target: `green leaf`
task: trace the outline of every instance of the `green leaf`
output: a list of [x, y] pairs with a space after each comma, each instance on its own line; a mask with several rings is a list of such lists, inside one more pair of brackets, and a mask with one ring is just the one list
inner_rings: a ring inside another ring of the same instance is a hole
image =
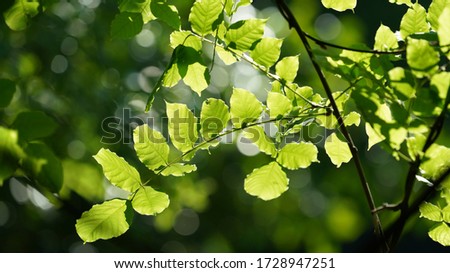
[[134, 13], [138, 12], [142, 12], [145, 8], [145, 7], [150, 6], [150, 4], [151, 0], [118, 0], [119, 4], [119, 11], [122, 12], [134, 12]]
[[142, 125], [135, 128], [133, 133], [134, 147], [139, 158], [142, 163], [149, 169], [154, 171], [161, 166], [164, 166], [168, 164], [169, 156], [169, 146], [166, 141], [163, 135], [159, 132], [151, 128], [147, 125]]
[[411, 0], [389, 0], [390, 3], [394, 3], [398, 5], [402, 5], [404, 4], [408, 6], [412, 6], [413, 5]]
[[438, 93], [440, 99], [445, 100], [448, 91], [450, 87], [450, 72], [442, 72], [432, 76], [431, 81], [431, 85], [432, 87], [437, 89]]
[[43, 186], [47, 189], [54, 193], [58, 193], [63, 185], [63, 172], [62, 165], [60, 161], [48, 146], [42, 143], [33, 142], [28, 144], [25, 150], [27, 157], [23, 161], [22, 165], [23, 167], [31, 177], [37, 181], [37, 183]]
[[170, 165], [161, 172], [162, 175], [165, 176], [170, 176], [170, 175], [178, 177], [184, 176], [186, 174], [193, 172], [197, 170], [197, 167], [194, 165], [179, 163], [175, 163]]
[[168, 126], [170, 138], [174, 146], [180, 151], [184, 153], [190, 150], [194, 147], [196, 142], [198, 138], [197, 125], [197, 119], [194, 115], [185, 104], [173, 103], [166, 103], [166, 111], [168, 119]]
[[[437, 32], [439, 40], [439, 44], [442, 46], [449, 46], [450, 44], [450, 1], [447, 6], [442, 12], [440, 16], [438, 21], [439, 23], [439, 27], [437, 28]], [[450, 53], [446, 55], [450, 58]]]
[[423, 172], [423, 176], [429, 179], [434, 180], [438, 179], [450, 166], [450, 148], [436, 144], [432, 144], [426, 152], [420, 168]]
[[394, 32], [392, 32], [390, 28], [382, 24], [381, 24], [376, 33], [375, 38], [375, 42], [374, 49], [376, 50], [383, 51], [387, 51], [389, 50], [398, 48], [398, 42]]
[[176, 51], [177, 57], [176, 59], [178, 67], [178, 71], [184, 82], [194, 91], [200, 96], [202, 91], [208, 87], [209, 83], [209, 75], [208, 68], [204, 64], [200, 52], [190, 47], [186, 47], [181, 44], [178, 48], [180, 49]]
[[329, 135], [325, 141], [325, 149], [327, 154], [330, 158], [333, 164], [335, 164], [338, 168], [340, 167], [342, 163], [347, 163], [352, 159], [352, 155], [349, 147], [347, 143], [339, 139], [336, 133], [331, 133], [333, 134]]
[[133, 192], [137, 190], [140, 186], [140, 178], [139, 174], [136, 169], [127, 163], [123, 158], [118, 156], [113, 152], [107, 149], [101, 148], [97, 154], [93, 156], [96, 161], [102, 166], [104, 174], [109, 181], [114, 185], [124, 190], [129, 192]]
[[272, 162], [260, 168], [254, 169], [251, 174], [247, 175], [244, 184], [244, 188], [247, 193], [253, 196], [256, 196], [266, 201], [274, 199], [278, 197], [283, 193], [288, 190], [289, 179], [287, 177], [285, 173], [279, 165], [275, 162]]
[[[381, 132], [381, 126], [378, 124], [374, 124], [374, 127], [373, 127], [368, 123], [366, 123], [365, 126], [365, 130], [368, 137], [368, 150], [375, 145], [385, 140], [386, 138]], [[373, 128], [375, 127], [376, 129]]]
[[437, 222], [441, 222], [442, 220], [442, 216], [441, 209], [435, 205], [427, 202], [424, 202], [419, 208], [420, 213], [420, 217], [426, 218], [426, 219]]
[[181, 23], [180, 17], [178, 13], [178, 11], [174, 5], [168, 5], [165, 0], [152, 0], [150, 4], [150, 9], [152, 14], [157, 18], [161, 20], [171, 27], [176, 30], [180, 29]]
[[196, 50], [196, 51], [200, 51], [202, 48], [202, 41], [190, 31], [175, 31], [170, 34], [170, 43], [171, 47], [175, 49], [177, 46], [182, 45], [186, 47], [190, 47]]
[[359, 126], [361, 119], [361, 115], [358, 113], [353, 111], [344, 117], [344, 125], [348, 127], [353, 125], [358, 126]]
[[429, 32], [429, 27], [426, 18], [426, 12], [425, 8], [418, 3], [415, 3], [412, 7], [408, 9], [408, 10], [403, 17], [400, 24], [400, 32], [403, 38], [406, 39], [406, 37], [414, 33], [425, 32]]
[[414, 86], [415, 79], [413, 75], [410, 70], [407, 70], [401, 67], [395, 67], [388, 72], [390, 83], [399, 99], [404, 101], [415, 97], [416, 92]]
[[443, 223], [437, 225], [427, 234], [431, 237], [430, 238], [444, 246], [450, 246], [450, 228], [447, 224]]
[[442, 220], [447, 223], [450, 224], [450, 205], [447, 205], [446, 207], [442, 209]]
[[32, 17], [36, 16], [39, 12], [39, 5], [40, 5], [38, 0], [16, 0], [15, 4], [8, 10], [4, 14], [5, 21], [8, 27], [14, 31], [18, 31], [25, 30], [28, 26]]
[[230, 65], [238, 61], [238, 60], [235, 55], [228, 50], [223, 48], [219, 46], [216, 46], [216, 52], [219, 57], [224, 63], [226, 65]]
[[226, 41], [229, 47], [240, 50], [245, 51], [250, 50], [255, 42], [259, 41], [263, 36], [264, 32], [264, 27], [267, 20], [257, 19], [249, 19], [247, 20], [242, 20], [232, 24], [229, 28], [225, 36]]
[[269, 109], [269, 115], [271, 119], [281, 117], [283, 117], [287, 115], [291, 112], [292, 108], [292, 104], [291, 100], [282, 94], [280, 93], [273, 92], [269, 92], [268, 94], [267, 101], [267, 106]]
[[302, 142], [300, 143], [290, 143], [284, 146], [280, 151], [278, 155], [276, 160], [284, 167], [291, 170], [296, 170], [300, 168], [307, 168], [314, 162], [319, 162], [317, 157], [318, 153], [318, 149], [315, 145], [311, 143]]
[[18, 135], [17, 131], [4, 128], [5, 127], [0, 127], [0, 181], [0, 186], [2, 185], [4, 180], [12, 176], [15, 171], [19, 166], [19, 163], [26, 155], [18, 143]]
[[202, 109], [200, 115], [201, 135], [205, 140], [209, 140], [215, 137], [223, 131], [226, 127], [230, 117], [229, 109], [225, 102], [219, 99], [209, 98], [202, 103]]
[[142, 14], [140, 13], [124, 12], [116, 15], [111, 24], [111, 37], [114, 39], [129, 39], [133, 37], [141, 32], [144, 24]]
[[193, 31], [203, 36], [212, 33], [216, 28], [220, 22], [218, 22], [219, 18], [222, 13], [223, 7], [218, 0], [197, 0], [194, 4], [191, 10], [189, 17], [189, 21], [191, 25]]
[[95, 205], [88, 211], [83, 213], [80, 219], [77, 220], [76, 225], [76, 230], [81, 239], [86, 243], [93, 242], [103, 238], [105, 240], [120, 236], [126, 232], [129, 228], [131, 220], [126, 216], [127, 207], [126, 200], [113, 199], [100, 204]]
[[253, 122], [259, 118], [263, 110], [263, 105], [258, 100], [254, 94], [244, 89], [238, 88], [234, 88], [230, 100], [230, 110], [233, 126], [236, 128], [240, 128], [246, 123]]
[[256, 45], [254, 49], [252, 50], [250, 55], [253, 60], [259, 64], [265, 66], [263, 67], [269, 68], [276, 63], [280, 55], [281, 48], [283, 40], [274, 38], [262, 38]]
[[13, 97], [16, 90], [16, 87], [14, 82], [6, 79], [0, 79], [0, 108], [2, 108], [7, 107], [10, 103]]
[[66, 160], [62, 161], [64, 182], [63, 187], [59, 193], [63, 199], [69, 199], [72, 191], [76, 193], [85, 199], [91, 202], [98, 202], [104, 200], [105, 190], [102, 172], [98, 169], [96, 165], [81, 162], [73, 160]]
[[56, 123], [51, 117], [47, 116], [44, 112], [36, 111], [31, 111], [27, 112], [23, 112], [18, 115], [11, 126], [18, 131], [20, 140], [23, 141], [28, 141], [49, 136], [53, 134], [57, 127]]
[[276, 157], [277, 151], [277, 150], [273, 141], [266, 134], [263, 127], [259, 126], [253, 126], [246, 128], [243, 132], [243, 136], [250, 141], [256, 145], [259, 149], [262, 152], [273, 157]]
[[446, 7], [450, 7], [450, 2], [447, 0], [433, 0], [429, 7], [427, 15], [428, 22], [432, 25], [431, 26], [434, 30], [438, 30], [439, 28], [439, 18]]
[[350, 9], [352, 10], [356, 7], [357, 3], [357, 0], [321, 0], [322, 3], [325, 8], [333, 9], [340, 12]]
[[408, 64], [411, 68], [414, 74], [418, 77], [422, 77], [427, 76], [433, 74], [438, 70], [438, 66], [440, 59], [439, 52], [434, 49], [429, 43], [428, 41], [424, 40], [408, 39], [407, 48], [407, 53], [406, 55]]
[[148, 186], [139, 188], [132, 200], [132, 205], [135, 211], [142, 215], [155, 215], [160, 213], [164, 211], [168, 207], [170, 202], [168, 195], [162, 192], [159, 192]]
[[297, 75], [299, 67], [299, 56], [287, 56], [289, 57], [285, 57], [278, 62], [275, 67], [276, 69], [276, 73], [279, 77], [287, 82], [293, 82], [295, 79]]

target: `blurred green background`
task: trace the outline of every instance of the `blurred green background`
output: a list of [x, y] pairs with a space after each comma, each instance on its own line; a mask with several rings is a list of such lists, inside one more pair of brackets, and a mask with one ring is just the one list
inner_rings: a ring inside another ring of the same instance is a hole
[[[64, 176], [63, 202], [58, 206], [53, 205], [39, 192], [15, 178], [9, 179], [0, 189], [0, 251], [8, 252], [354, 252], [362, 250], [371, 233], [371, 218], [352, 164], [346, 164], [336, 170], [321, 149], [320, 162], [308, 169], [288, 173], [291, 188], [277, 200], [265, 202], [244, 193], [243, 179], [253, 169], [270, 160], [266, 155], [255, 154], [250, 146], [226, 144], [212, 150], [211, 155], [201, 151], [194, 160], [199, 171], [181, 178], [155, 178], [153, 186], [171, 195], [171, 207], [157, 217], [135, 216], [131, 229], [119, 238], [84, 245], [75, 232], [75, 220], [93, 204], [122, 193], [105, 182], [100, 167], [92, 157], [102, 147], [110, 148], [144, 172], [130, 145], [130, 131], [142, 120], [151, 122], [158, 128], [163, 128], [160, 117], [164, 114], [164, 101], [186, 103], [196, 111], [206, 97], [229, 98], [232, 85], [249, 89], [264, 100], [269, 81], [245, 64], [240, 63], [227, 67], [217, 60], [212, 73], [212, 85], [199, 97], [182, 84], [158, 94], [151, 112], [143, 113], [147, 96], [170, 59], [171, 50], [168, 44], [169, 26], [155, 20], [146, 25], [141, 33], [131, 40], [112, 40], [109, 33], [110, 24], [117, 11], [116, 1], [87, 0], [58, 0], [44, 12], [33, 18], [29, 27], [21, 32], [10, 31], [3, 20], [0, 24], [0, 77], [17, 81], [17, 91], [10, 106], [0, 110], [0, 126], [9, 126], [18, 114], [26, 110], [43, 111], [58, 124], [56, 131], [43, 140], [63, 162]], [[372, 47], [374, 34], [381, 22], [396, 31], [406, 7], [389, 4], [388, 0], [360, 1], [354, 12], [338, 13], [323, 9], [319, 0], [287, 1], [306, 31], [324, 40], [344, 45], [364, 43]], [[368, 152], [363, 126], [352, 130], [359, 148], [377, 204], [399, 201], [408, 166], [396, 161], [376, 146]], [[249, 16], [270, 17], [266, 34], [286, 38], [282, 55], [302, 54], [298, 83], [321, 89], [297, 36], [290, 31], [272, 1], [255, 0], [253, 7], [243, 8], [239, 14], [243, 19]], [[429, 239], [426, 233], [430, 223], [414, 217], [396, 251], [403, 252], [447, 251]], [[178, 7], [184, 24], [193, 1], [170, 1]], [[330, 81], [336, 90], [346, 88], [344, 83], [330, 76]], [[109, 118], [116, 127], [106, 126], [104, 120]], [[8, 6], [7, 1], [2, 4], [2, 14]], [[120, 136], [112, 138], [111, 132], [120, 132]], [[430, 1], [420, 1], [426, 8]], [[382, 218], [387, 224], [388, 220], [382, 212]], [[448, 129], [442, 137], [448, 139]]]

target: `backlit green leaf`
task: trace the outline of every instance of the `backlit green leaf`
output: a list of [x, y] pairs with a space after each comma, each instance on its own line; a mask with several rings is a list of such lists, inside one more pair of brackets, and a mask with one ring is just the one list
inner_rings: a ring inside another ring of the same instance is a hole
[[450, 166], [450, 148], [437, 144], [433, 144], [428, 149], [425, 154], [424, 159], [420, 167], [423, 172], [423, 176], [429, 179], [434, 180], [439, 178]]
[[163, 135], [159, 132], [151, 128], [147, 125], [143, 125], [135, 128], [133, 133], [134, 147], [138, 156], [140, 160], [145, 166], [151, 170], [155, 170], [161, 166], [167, 165], [169, 158], [169, 147]]
[[433, 0], [429, 7], [427, 15], [428, 22], [432, 25], [431, 26], [435, 31], [439, 29], [439, 18], [446, 7], [450, 7], [450, 2], [447, 0]]
[[335, 164], [338, 168], [340, 167], [342, 163], [347, 163], [352, 159], [352, 155], [349, 147], [347, 143], [339, 139], [336, 133], [331, 133], [333, 134], [329, 135], [325, 141], [325, 149], [327, 154], [330, 158], [333, 164]]
[[165, 0], [152, 0], [150, 5], [151, 13], [157, 18], [161, 20], [171, 27], [176, 30], [180, 29], [181, 23], [180, 17], [176, 8], [174, 5], [168, 5]]
[[215, 29], [215, 27], [219, 24], [218, 20], [222, 13], [223, 7], [219, 0], [197, 0], [194, 4], [191, 10], [189, 17], [189, 21], [191, 25], [193, 31], [203, 36], [212, 33]]
[[145, 8], [146, 6], [150, 6], [150, 4], [151, 0], [118, 0], [119, 4], [119, 10], [122, 12], [142, 12]]
[[198, 138], [197, 125], [197, 119], [194, 115], [185, 104], [173, 103], [166, 103], [166, 111], [168, 119], [168, 123], [169, 131], [170, 138], [174, 146], [180, 151], [184, 153], [192, 149], [194, 146]]
[[[438, 23], [439, 21], [439, 26], [437, 30], [439, 40], [439, 44], [442, 46], [449, 46], [450, 44], [450, 1], [447, 6], [442, 12], [439, 18]], [[450, 57], [450, 53], [446, 55]]]
[[439, 97], [443, 100], [445, 100], [448, 91], [450, 87], [450, 72], [441, 72], [439, 73], [434, 75], [431, 79], [431, 86], [437, 89]]
[[267, 101], [267, 106], [269, 109], [269, 115], [271, 119], [279, 117], [282, 117], [289, 114], [292, 109], [292, 104], [291, 100], [282, 94], [280, 93], [273, 92], [269, 92], [268, 94]]
[[6, 79], [0, 79], [0, 108], [2, 108], [7, 107], [10, 103], [13, 97], [16, 90], [16, 87], [14, 82]]
[[238, 61], [238, 60], [234, 54], [229, 51], [219, 46], [216, 47], [216, 52], [219, 57], [226, 65], [230, 65]]
[[281, 47], [283, 40], [274, 38], [262, 38], [256, 45], [254, 49], [252, 50], [250, 55], [253, 60], [259, 64], [265, 66], [263, 67], [270, 68], [277, 61], [280, 55]]
[[415, 80], [413, 75], [410, 70], [405, 69], [401, 67], [397, 67], [392, 69], [388, 72], [390, 84], [394, 89], [399, 99], [403, 100], [407, 100], [415, 97], [415, 90], [414, 85]]
[[122, 12], [116, 15], [114, 19], [111, 24], [111, 37], [114, 39], [129, 39], [133, 37], [141, 32], [143, 27], [143, 18], [141, 13]]
[[193, 172], [197, 170], [197, 167], [194, 165], [179, 163], [175, 163], [170, 165], [161, 172], [162, 175], [165, 176], [174, 176], [178, 177], [183, 176], [186, 174]]
[[390, 28], [382, 24], [381, 24], [376, 33], [375, 38], [375, 43], [374, 48], [375, 50], [386, 51], [393, 49], [395, 49], [398, 47], [398, 43], [397, 39], [395, 35], [391, 30]]
[[266, 134], [263, 127], [259, 126], [253, 126], [246, 128], [243, 132], [243, 136], [247, 139], [253, 143], [258, 147], [260, 151], [273, 157], [275, 157], [277, 153], [277, 151], [274, 143]]
[[244, 51], [248, 50], [252, 47], [254, 43], [258, 41], [263, 37], [266, 20], [258, 19], [247, 19], [249, 20], [244, 20], [234, 23], [229, 27], [228, 31], [225, 36], [226, 41], [231, 48], [233, 48]]
[[411, 0], [389, 0], [390, 3], [394, 3], [398, 5], [402, 5], [404, 4], [408, 6], [412, 6], [413, 5]]
[[324, 7], [333, 9], [337, 11], [344, 11], [349, 9], [353, 10], [356, 6], [357, 2], [357, 0], [321, 0], [322, 3]]
[[426, 218], [426, 219], [437, 222], [441, 222], [442, 220], [442, 216], [441, 209], [435, 205], [427, 202], [424, 202], [420, 207], [419, 209], [420, 213], [420, 217]]
[[102, 239], [110, 239], [124, 234], [129, 228], [131, 220], [127, 218], [126, 213], [127, 207], [126, 200], [113, 199], [100, 204], [95, 205], [88, 211], [83, 213], [80, 219], [77, 220], [76, 225], [76, 230], [81, 239], [86, 243], [93, 242]]
[[23, 30], [27, 28], [29, 24], [31, 19], [39, 13], [39, 5], [40, 5], [38, 0], [16, 0], [14, 5], [8, 10], [4, 14], [5, 22], [9, 28], [15, 31], [19, 31]]
[[374, 127], [377, 129], [375, 129], [368, 123], [366, 123], [365, 126], [365, 130], [368, 137], [368, 149], [366, 150], [370, 150], [370, 148], [386, 139], [385, 136], [379, 131], [381, 130], [379, 124], [375, 124]]
[[344, 117], [344, 125], [348, 127], [349, 126], [356, 125], [354, 126], [359, 126], [361, 120], [361, 116], [359, 113], [352, 111]]
[[225, 129], [230, 118], [229, 108], [224, 101], [218, 99], [210, 98], [203, 102], [202, 109], [200, 114], [201, 134], [204, 139], [208, 140], [215, 137]]
[[429, 43], [428, 41], [424, 40], [408, 39], [407, 50], [407, 63], [411, 68], [414, 74], [418, 77], [423, 77], [435, 73], [438, 69], [438, 64], [440, 59], [439, 52], [434, 49]]
[[272, 162], [260, 168], [254, 169], [252, 173], [247, 176], [244, 183], [244, 188], [247, 193], [253, 196], [256, 196], [260, 198], [265, 201], [274, 199], [278, 197], [288, 189], [289, 180], [285, 173], [279, 165], [275, 162]]
[[129, 192], [133, 192], [139, 188], [140, 184], [140, 178], [139, 174], [136, 169], [127, 163], [123, 158], [118, 156], [113, 152], [107, 149], [101, 148], [97, 154], [93, 156], [96, 161], [102, 166], [104, 174], [109, 181], [114, 185], [124, 190]]
[[174, 53], [176, 56], [175, 60], [176, 62], [179, 75], [182, 77], [184, 82], [194, 91], [200, 95], [202, 91], [208, 87], [209, 81], [209, 75], [208, 68], [203, 64], [203, 60], [199, 52], [191, 47], [181, 45], [176, 48]]
[[427, 234], [431, 237], [430, 238], [444, 246], [450, 246], [450, 227], [445, 223], [441, 223], [437, 225]]
[[254, 94], [244, 89], [238, 88], [234, 88], [230, 100], [230, 112], [232, 120], [233, 126], [237, 128], [241, 128], [244, 123], [248, 123], [257, 120], [260, 116], [263, 110], [263, 107], [261, 103]]
[[168, 195], [162, 192], [159, 192], [148, 186], [139, 188], [132, 200], [132, 205], [135, 211], [142, 215], [155, 215], [160, 213], [166, 209], [169, 205], [170, 201]]
[[302, 142], [300, 143], [290, 143], [284, 146], [280, 151], [277, 157], [277, 162], [281, 164], [284, 167], [291, 170], [296, 170], [300, 168], [307, 168], [314, 162], [319, 162], [317, 157], [318, 153], [318, 149], [315, 145], [311, 143]]
[[275, 67], [276, 69], [276, 73], [279, 77], [287, 82], [293, 82], [296, 78], [299, 67], [299, 56], [287, 56], [289, 57], [285, 57], [278, 62]]
[[450, 205], [447, 205], [446, 207], [442, 209], [442, 220], [447, 223], [450, 224]]
[[415, 3], [412, 7], [408, 9], [408, 10], [403, 17], [400, 24], [400, 32], [403, 38], [406, 39], [406, 37], [414, 33], [423, 32], [428, 32], [429, 28], [428, 24], [426, 20], [426, 12], [425, 8], [418, 3]]
[[171, 33], [170, 38], [170, 43], [171, 47], [175, 49], [176, 47], [180, 45], [184, 45], [186, 47], [190, 47], [196, 50], [196, 51], [200, 51], [202, 48], [202, 43], [200, 39], [191, 32], [189, 31], [175, 31]]

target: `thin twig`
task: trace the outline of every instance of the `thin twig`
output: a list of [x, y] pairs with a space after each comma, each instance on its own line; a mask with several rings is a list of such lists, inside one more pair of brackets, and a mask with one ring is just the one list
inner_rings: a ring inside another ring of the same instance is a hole
[[353, 157], [355, 166], [357, 170], [360, 181], [363, 188], [366, 199], [372, 215], [375, 233], [380, 241], [382, 242], [382, 248], [379, 250], [388, 251], [388, 246], [384, 236], [382, 225], [376, 209], [375, 203], [367, 180], [361, 162], [358, 151], [346, 127], [342, 116], [334, 98], [333, 97], [331, 89], [320, 66], [316, 60], [314, 54], [307, 37], [289, 8], [283, 0], [276, 0], [277, 5], [281, 13], [287, 21], [292, 29], [294, 28], [301, 40], [306, 50], [316, 72], [329, 99], [334, 115], [338, 122], [339, 129], [345, 138]]

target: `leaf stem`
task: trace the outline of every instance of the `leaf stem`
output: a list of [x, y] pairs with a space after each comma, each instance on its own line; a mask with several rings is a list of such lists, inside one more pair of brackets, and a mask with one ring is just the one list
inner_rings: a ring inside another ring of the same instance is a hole
[[372, 193], [365, 175], [359, 155], [358, 151], [352, 139], [350, 134], [345, 126], [344, 121], [334, 98], [333, 97], [331, 89], [319, 64], [316, 60], [312, 49], [309, 43], [308, 38], [303, 31], [301, 27], [289, 8], [283, 0], [276, 0], [278, 8], [289, 24], [291, 28], [294, 28], [301, 40], [306, 50], [316, 72], [320, 80], [332, 107], [333, 113], [338, 122], [339, 129], [345, 138], [350, 149], [366, 199], [372, 215], [375, 233], [377, 236], [379, 241], [382, 242], [380, 250], [383, 251], [388, 251], [388, 246], [385, 239], [383, 229], [376, 208]]

